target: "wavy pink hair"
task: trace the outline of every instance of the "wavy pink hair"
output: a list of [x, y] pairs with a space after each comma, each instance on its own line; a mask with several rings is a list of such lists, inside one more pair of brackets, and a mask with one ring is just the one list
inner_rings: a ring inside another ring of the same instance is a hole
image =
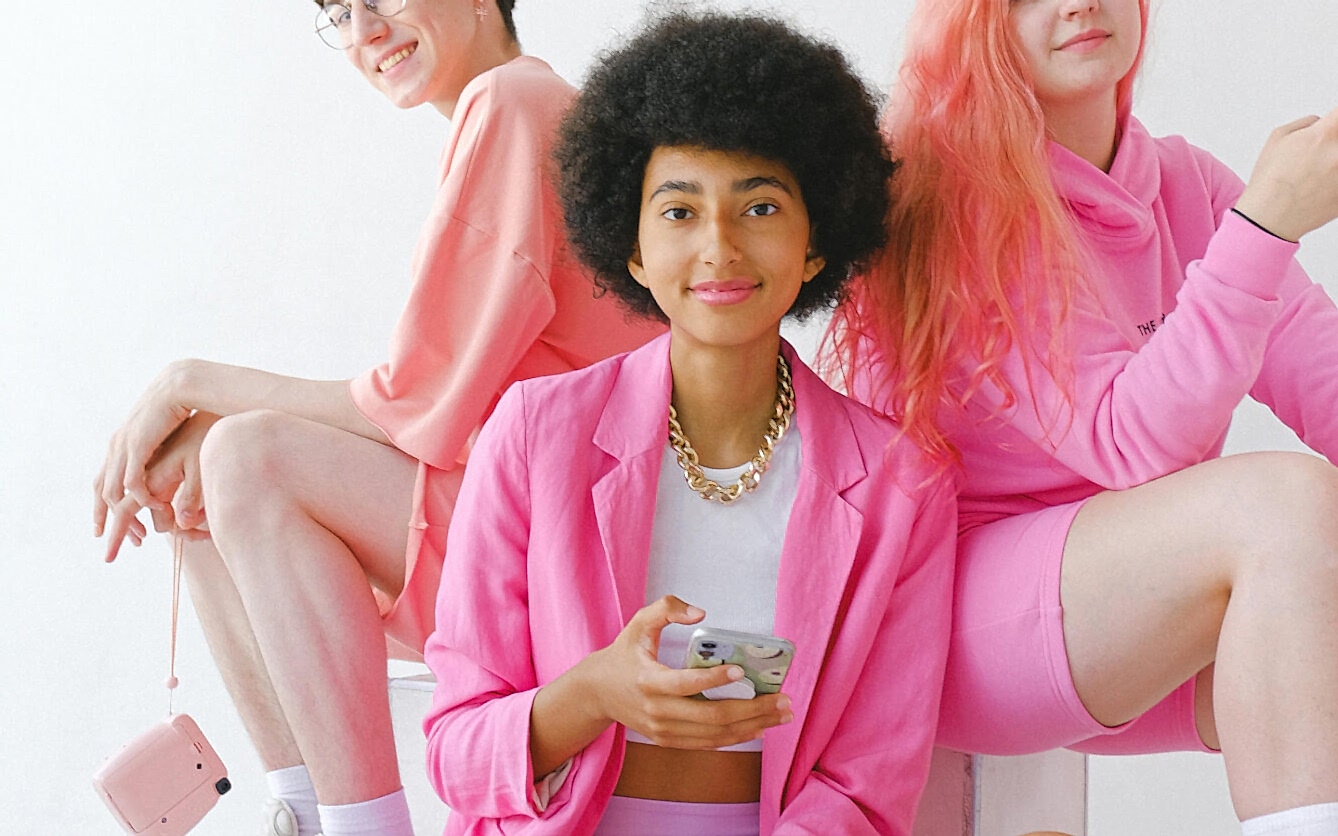
[[[962, 405], [985, 381], [1001, 389], [1008, 407], [1018, 398], [1002, 374], [1001, 363], [1013, 346], [1022, 346], [1029, 377], [1038, 366], [1071, 393], [1065, 322], [1085, 258], [1073, 221], [1055, 189], [1049, 168], [1044, 120], [1025, 59], [1016, 46], [1009, 20], [1010, 0], [919, 0], [909, 22], [906, 54], [884, 118], [884, 131], [901, 165], [894, 181], [887, 248], [868, 274], [857, 279], [827, 333], [819, 361], [825, 372], [899, 420], [907, 437], [942, 462], [956, 461], [957, 452], [935, 423], [940, 407]], [[1121, 125], [1130, 110], [1133, 83], [1143, 56], [1142, 42], [1133, 66], [1117, 85], [1116, 102]], [[1147, 31], [1148, 0], [1139, 0], [1144, 39]], [[973, 369], [963, 381], [960, 369]]]

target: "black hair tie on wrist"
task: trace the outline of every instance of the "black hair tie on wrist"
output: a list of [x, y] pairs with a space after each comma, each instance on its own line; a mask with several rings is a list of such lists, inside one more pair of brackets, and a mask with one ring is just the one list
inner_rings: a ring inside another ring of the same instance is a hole
[[1260, 224], [1241, 211], [1233, 207], [1230, 211], [1239, 216], [1257, 228], [1275, 238], [1295, 244], [1299, 242], [1285, 238]]

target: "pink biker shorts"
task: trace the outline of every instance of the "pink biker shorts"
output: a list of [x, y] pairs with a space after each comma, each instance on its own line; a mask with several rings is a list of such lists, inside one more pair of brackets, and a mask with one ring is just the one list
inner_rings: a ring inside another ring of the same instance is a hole
[[611, 797], [608, 807], [595, 831], [594, 836], [730, 836], [759, 836], [760, 803], [691, 803], [651, 800], [616, 796]]
[[1062, 747], [1100, 754], [1128, 754], [1170, 751], [1211, 751], [1200, 741], [1195, 722], [1193, 678], [1142, 715], [1119, 727], [1107, 728], [1092, 718], [1079, 699], [1072, 680], [1064, 642], [1060, 596], [1060, 568], [1068, 529], [1082, 505], [1082, 501], [1013, 516], [972, 529], [959, 538], [953, 624], [937, 744], [955, 750], [987, 754], [1021, 754]]

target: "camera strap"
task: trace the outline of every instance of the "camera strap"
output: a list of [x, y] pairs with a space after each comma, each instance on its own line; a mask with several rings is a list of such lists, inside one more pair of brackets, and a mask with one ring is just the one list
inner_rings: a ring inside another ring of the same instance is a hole
[[173, 534], [173, 566], [170, 651], [169, 664], [169, 677], [165, 680], [165, 684], [169, 691], [169, 716], [173, 715], [173, 697], [175, 689], [179, 683], [175, 673], [175, 661], [178, 623], [179, 601], [180, 586], [183, 561], [183, 538], [178, 534]]

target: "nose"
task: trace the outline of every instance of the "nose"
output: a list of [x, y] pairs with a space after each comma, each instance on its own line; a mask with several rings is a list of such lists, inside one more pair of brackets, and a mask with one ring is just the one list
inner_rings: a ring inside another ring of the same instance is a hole
[[703, 224], [703, 239], [701, 243], [701, 258], [704, 263], [719, 267], [726, 266], [740, 260], [741, 254], [735, 239], [734, 218], [723, 212], [718, 212], [707, 219], [707, 223]]
[[1099, 0], [1063, 0], [1061, 10], [1061, 14], [1066, 17], [1072, 17], [1080, 14], [1096, 12], [1100, 5]]
[[383, 17], [369, 11], [361, 0], [352, 0], [350, 7], [351, 11], [350, 32], [350, 45], [359, 46], [370, 44], [385, 36], [388, 29], [388, 25]]

